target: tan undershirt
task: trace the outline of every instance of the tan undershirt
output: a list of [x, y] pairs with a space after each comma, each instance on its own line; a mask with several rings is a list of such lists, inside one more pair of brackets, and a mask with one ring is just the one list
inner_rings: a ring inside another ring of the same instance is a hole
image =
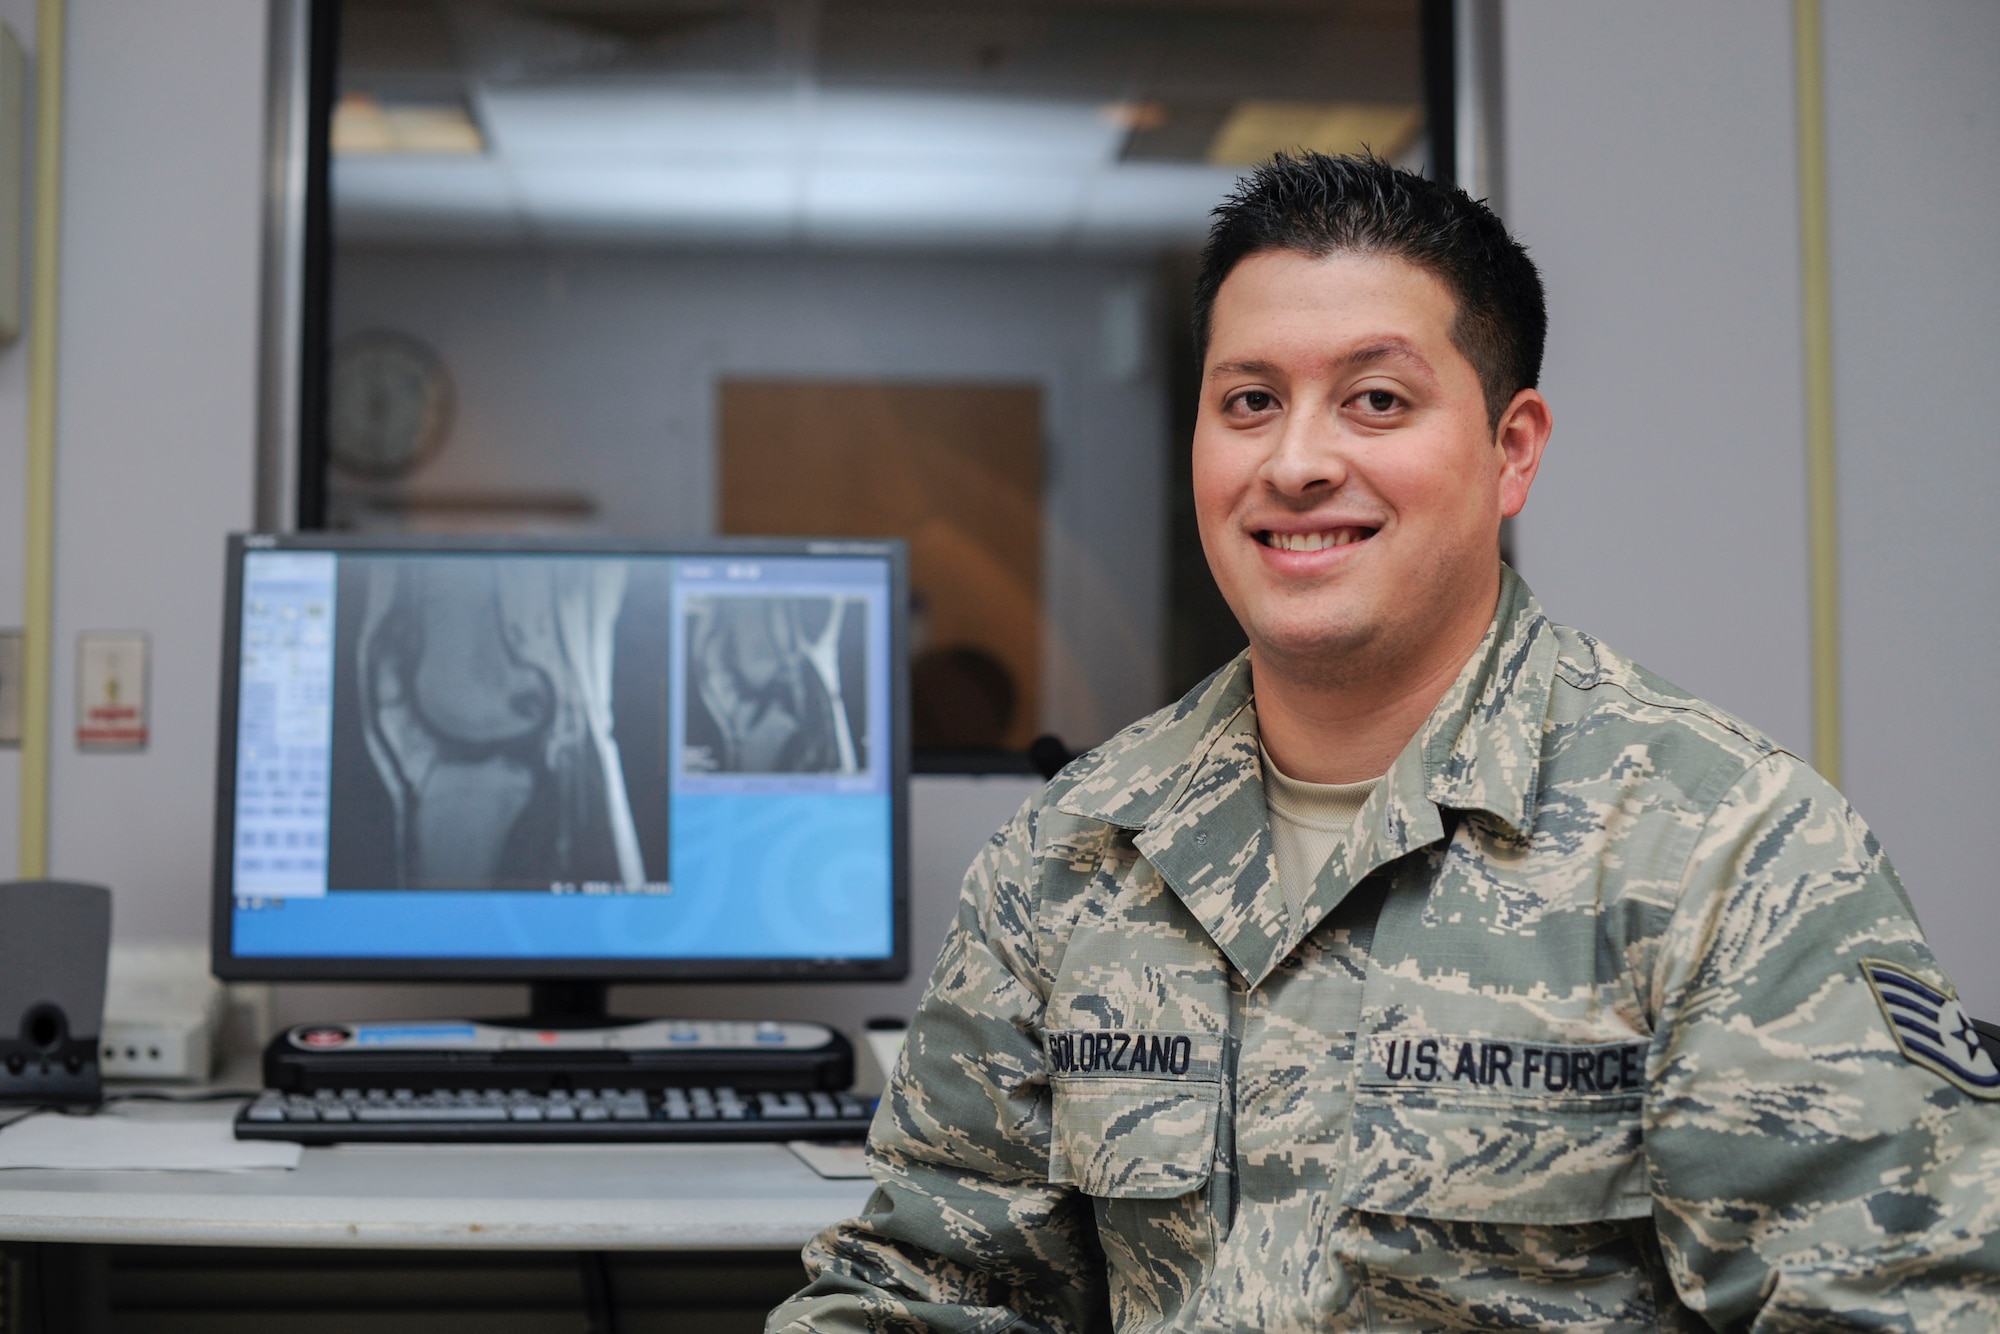
[[1336, 850], [1351, 839], [1361, 809], [1380, 782], [1381, 777], [1348, 784], [1321, 784], [1294, 779], [1280, 771], [1260, 743], [1268, 817], [1276, 855], [1279, 886], [1289, 907], [1295, 914], [1302, 910], [1320, 873]]

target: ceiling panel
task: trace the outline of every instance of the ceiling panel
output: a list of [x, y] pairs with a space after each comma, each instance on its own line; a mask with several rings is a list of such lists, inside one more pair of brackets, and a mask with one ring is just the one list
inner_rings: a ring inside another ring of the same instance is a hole
[[342, 237], [448, 233], [667, 242], [697, 238], [743, 244], [1062, 246], [1187, 244], [1204, 234], [1208, 212], [1237, 179], [1217, 145], [1282, 139], [1285, 125], [1346, 124], [1356, 107], [1379, 107], [1383, 123], [1420, 114], [1415, 0], [473, 0], [346, 0], [343, 89], [384, 109], [470, 108], [486, 153], [470, 162], [414, 153], [341, 157], [335, 203]]

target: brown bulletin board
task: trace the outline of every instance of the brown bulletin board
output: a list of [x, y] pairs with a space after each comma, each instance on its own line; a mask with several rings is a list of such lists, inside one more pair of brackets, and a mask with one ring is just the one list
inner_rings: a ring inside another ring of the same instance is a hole
[[923, 605], [924, 648], [977, 647], [998, 658], [1015, 678], [1016, 705], [1005, 745], [1022, 749], [1040, 730], [1040, 695], [1043, 455], [1041, 394], [1037, 385], [724, 380], [720, 389], [720, 528], [725, 534], [904, 538], [909, 544], [912, 589]]

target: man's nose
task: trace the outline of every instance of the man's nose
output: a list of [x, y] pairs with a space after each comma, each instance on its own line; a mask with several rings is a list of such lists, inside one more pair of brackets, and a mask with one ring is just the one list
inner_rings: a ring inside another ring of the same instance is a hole
[[1335, 426], [1321, 412], [1292, 413], [1276, 437], [1260, 471], [1267, 484], [1285, 496], [1301, 496], [1316, 490], [1336, 488], [1346, 480], [1347, 466]]

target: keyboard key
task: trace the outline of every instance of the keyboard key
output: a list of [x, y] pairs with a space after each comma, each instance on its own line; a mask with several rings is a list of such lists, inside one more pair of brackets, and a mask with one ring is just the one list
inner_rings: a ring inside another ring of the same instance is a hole
[[409, 1104], [389, 1107], [363, 1105], [355, 1110], [356, 1119], [363, 1122], [400, 1122], [504, 1121], [509, 1117], [504, 1109], [480, 1106], [464, 1107], [421, 1106]]
[[759, 1113], [763, 1118], [808, 1119], [813, 1115], [813, 1109], [802, 1094], [795, 1092], [778, 1093], [764, 1092], [756, 1095]]

